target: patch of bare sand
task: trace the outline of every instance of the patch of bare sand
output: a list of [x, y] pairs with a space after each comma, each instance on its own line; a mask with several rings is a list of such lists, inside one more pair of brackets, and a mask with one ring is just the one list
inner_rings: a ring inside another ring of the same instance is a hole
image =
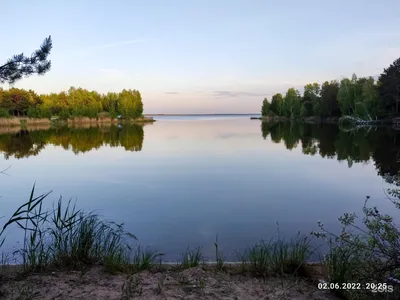
[[100, 300], [104, 299], [115, 300], [142, 299], [150, 300], [167, 299], [234, 299], [238, 300], [267, 299], [298, 299], [302, 300], [331, 299], [338, 299], [328, 291], [320, 291], [314, 286], [302, 279], [296, 278], [270, 277], [265, 280], [243, 275], [231, 275], [225, 272], [217, 272], [202, 267], [198, 267], [186, 270], [177, 270], [171, 269], [156, 273], [147, 271], [131, 275], [121, 274], [116, 275], [106, 274], [101, 267], [94, 267], [85, 271], [54, 272], [42, 274], [32, 274], [25, 277], [17, 276], [3, 276], [0, 282], [0, 299], [9, 300], [23, 299], [60, 300]]

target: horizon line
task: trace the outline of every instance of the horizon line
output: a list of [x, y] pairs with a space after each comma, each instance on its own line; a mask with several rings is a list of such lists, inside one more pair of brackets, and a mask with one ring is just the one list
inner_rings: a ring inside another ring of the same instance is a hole
[[173, 116], [171, 115], [178, 116], [178, 115], [185, 116], [189, 116], [208, 115], [258, 115], [261, 113], [160, 113], [156, 114], [148, 113], [143, 115], [146, 116], [163, 116], [161, 115], [168, 116]]

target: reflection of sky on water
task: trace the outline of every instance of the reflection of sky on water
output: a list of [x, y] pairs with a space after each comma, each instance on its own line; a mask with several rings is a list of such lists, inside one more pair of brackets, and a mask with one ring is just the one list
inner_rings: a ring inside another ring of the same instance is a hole
[[[143, 148], [138, 152], [125, 151], [121, 146], [113, 148], [106, 146], [78, 155], [50, 144], [38, 155], [23, 159], [0, 160], [0, 166], [12, 166], [8, 172], [10, 176], [2, 177], [0, 183], [2, 197], [0, 201], [1, 215], [9, 216], [17, 206], [27, 199], [32, 185], [36, 181], [38, 193], [53, 190], [49, 201], [56, 200], [60, 194], [67, 199], [78, 198], [78, 206], [87, 210], [96, 210], [109, 219], [125, 223], [127, 229], [137, 235], [142, 244], [154, 246], [167, 254], [167, 258], [175, 259], [174, 254], [181, 253], [187, 246], [202, 245], [213, 256], [213, 242], [218, 233], [220, 243], [226, 253], [253, 243], [261, 238], [268, 239], [276, 234], [276, 221], [279, 221], [280, 234], [288, 237], [293, 236], [300, 230], [306, 234], [317, 228], [316, 221], [321, 219], [327, 226], [336, 227], [338, 216], [345, 212], [360, 212], [366, 195], [379, 199], [384, 210], [392, 207], [384, 199], [382, 178], [377, 175], [373, 164], [354, 164], [351, 169], [345, 164], [333, 159], [324, 159], [317, 155], [311, 156], [303, 155], [300, 146], [289, 152], [282, 143], [278, 144], [262, 139], [259, 120], [220, 118], [216, 120], [196, 120], [175, 122], [159, 120], [152, 125], [145, 126]], [[15, 240], [18, 235], [9, 234], [8, 242]]]

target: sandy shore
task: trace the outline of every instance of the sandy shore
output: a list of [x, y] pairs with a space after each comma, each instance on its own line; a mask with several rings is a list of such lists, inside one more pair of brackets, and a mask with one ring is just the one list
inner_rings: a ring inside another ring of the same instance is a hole
[[338, 299], [330, 292], [318, 290], [316, 286], [300, 277], [281, 277], [255, 278], [251, 276], [242, 274], [235, 274], [226, 269], [223, 273], [206, 266], [184, 270], [180, 270], [176, 268], [165, 268], [151, 271], [144, 271], [134, 274], [120, 274], [112, 275], [104, 272], [101, 267], [93, 267], [78, 271], [56, 271], [37, 274], [22, 275], [15, 272], [2, 272], [2, 277], [0, 283], [0, 299], [9, 300], [13, 299], [70, 300], [80, 299], [91, 300], [107, 299], [112, 300], [144, 299], [148, 300], [163, 299], [230, 299], [242, 300], [269, 299], [296, 299], [300, 300], [319, 299]]

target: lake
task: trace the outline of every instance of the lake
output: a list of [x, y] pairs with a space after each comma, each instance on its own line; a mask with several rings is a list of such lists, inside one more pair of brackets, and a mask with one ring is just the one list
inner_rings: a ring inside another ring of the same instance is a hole
[[[245, 116], [155, 116], [157, 122], [143, 127], [137, 125], [96, 128], [65, 128], [4, 133], [0, 133], [0, 168], [12, 167], [0, 179], [0, 215], [9, 217], [19, 205], [28, 199], [32, 185], [36, 182], [37, 193], [53, 191], [45, 204], [49, 207], [62, 195], [64, 199], [77, 199], [77, 206], [87, 211], [94, 210], [106, 218], [125, 225], [126, 229], [137, 236], [141, 245], [158, 249], [166, 254], [165, 259], [173, 262], [189, 246], [202, 245], [206, 256], [212, 258], [214, 254], [214, 242], [217, 236], [221, 247], [228, 259], [235, 260], [234, 249], [241, 249], [262, 239], [269, 239], [277, 234], [289, 238], [295, 236], [298, 231], [307, 234], [317, 229], [317, 221], [322, 220], [326, 227], [335, 231], [339, 230], [337, 217], [346, 212], [360, 212], [367, 196], [385, 212], [394, 210], [382, 191], [390, 185], [381, 177], [385, 173], [396, 174], [399, 169], [400, 140], [396, 131], [389, 129], [378, 129], [343, 132], [336, 125], [268, 124]], [[20, 234], [11, 227], [7, 237], [7, 247], [19, 247]]]

